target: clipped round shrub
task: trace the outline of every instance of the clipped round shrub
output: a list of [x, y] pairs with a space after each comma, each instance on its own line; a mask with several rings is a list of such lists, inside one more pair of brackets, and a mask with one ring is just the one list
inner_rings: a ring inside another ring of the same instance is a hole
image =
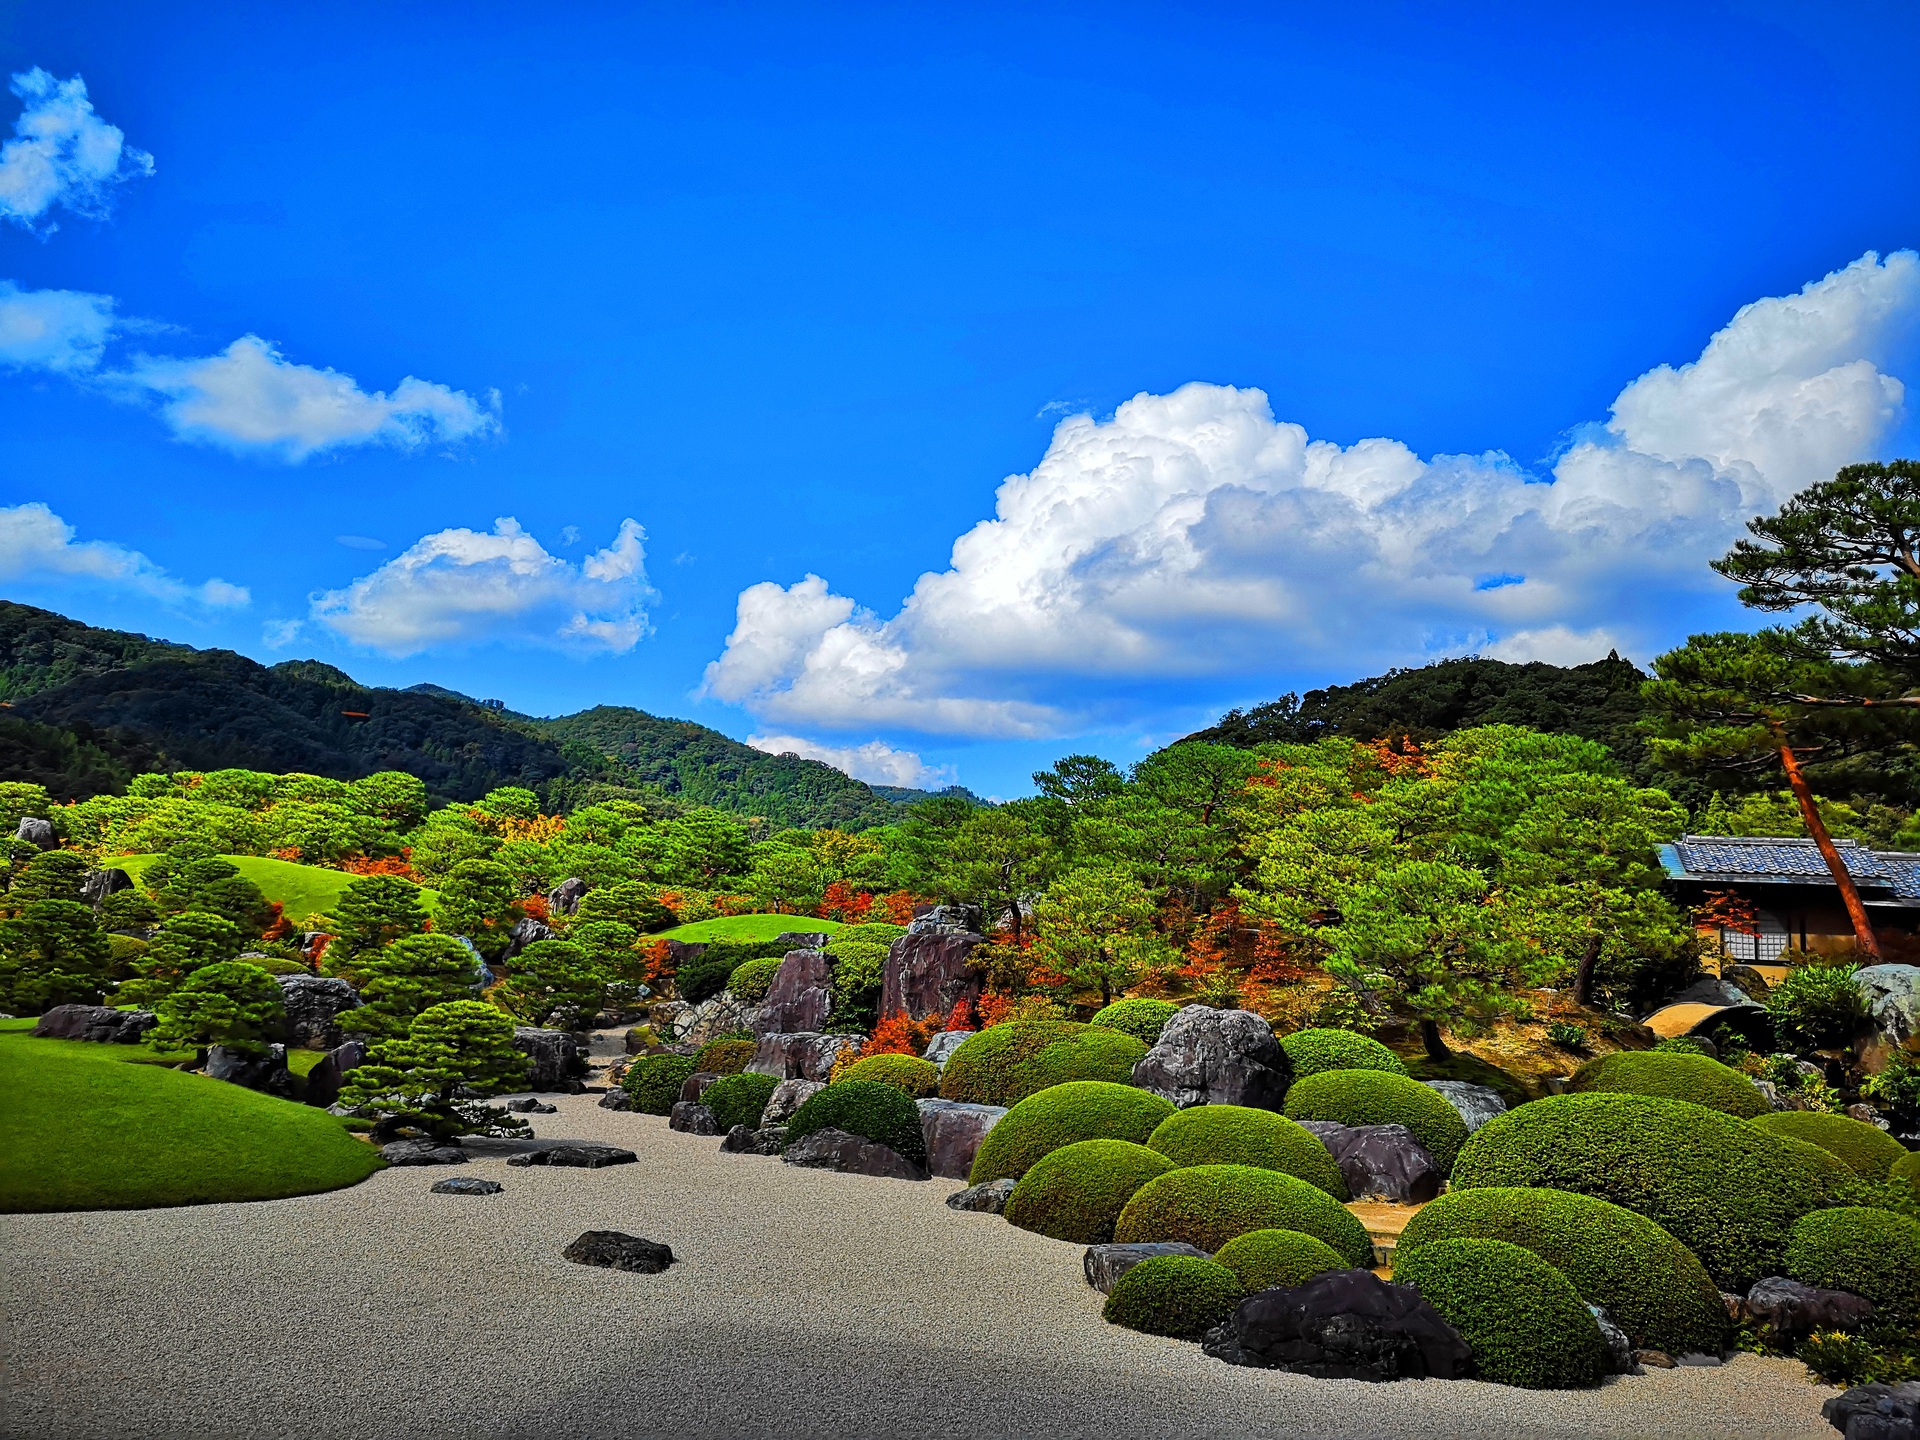
[[1279, 1041], [1291, 1061], [1296, 1079], [1330, 1070], [1370, 1070], [1405, 1076], [1407, 1072], [1405, 1065], [1390, 1049], [1376, 1040], [1350, 1031], [1331, 1028], [1307, 1028], [1284, 1037]]
[[1624, 1051], [1600, 1057], [1581, 1066], [1568, 1082], [1569, 1093], [1624, 1093], [1689, 1102], [1744, 1119], [1766, 1114], [1770, 1107], [1760, 1090], [1740, 1072], [1702, 1055]]
[[955, 1049], [942, 1072], [941, 1096], [951, 1100], [1010, 1106], [1037, 1092], [1062, 1083], [1085, 1080], [1129, 1084], [1134, 1065], [1149, 1048], [1137, 1038], [1114, 1029], [1061, 1020], [1010, 1021], [978, 1032]]
[[695, 1072], [722, 1075], [731, 1075], [743, 1072], [756, 1053], [757, 1045], [754, 1040], [731, 1037], [722, 1037], [710, 1041], [698, 1049], [692, 1057]]
[[1810, 1213], [1794, 1225], [1786, 1253], [1785, 1274], [1801, 1283], [1858, 1294], [1874, 1304], [1876, 1321], [1910, 1324], [1920, 1320], [1920, 1223], [1889, 1210], [1866, 1208], [1836, 1208]]
[[1196, 1339], [1229, 1316], [1242, 1298], [1242, 1290], [1232, 1271], [1213, 1261], [1190, 1256], [1156, 1256], [1138, 1263], [1123, 1274], [1105, 1303], [1102, 1316], [1110, 1322], [1140, 1332], [1182, 1339]]
[[1811, 1143], [1831, 1153], [1863, 1177], [1876, 1180], [1888, 1178], [1894, 1166], [1908, 1154], [1900, 1142], [1875, 1127], [1842, 1115], [1805, 1111], [1767, 1112], [1747, 1122], [1766, 1133]]
[[638, 1057], [631, 1062], [622, 1081], [636, 1111], [664, 1116], [670, 1112], [686, 1079], [697, 1071], [692, 1057], [662, 1054]]
[[1156, 1043], [1167, 1022], [1181, 1007], [1167, 1000], [1144, 997], [1132, 997], [1113, 1002], [1095, 1013], [1088, 1022], [1092, 1025], [1114, 1029], [1135, 1037], [1149, 1047]]
[[1604, 1307], [1637, 1346], [1674, 1353], [1718, 1353], [1724, 1346], [1729, 1319], [1717, 1286], [1692, 1251], [1653, 1221], [1605, 1200], [1561, 1190], [1489, 1187], [1452, 1190], [1423, 1206], [1406, 1225], [1395, 1252], [1396, 1264], [1429, 1244], [1465, 1239], [1499, 1240], [1529, 1250], [1564, 1274], [1586, 1302]]
[[1443, 1172], [1449, 1171], [1469, 1133], [1459, 1113], [1439, 1093], [1410, 1078], [1372, 1070], [1327, 1070], [1295, 1081], [1286, 1096], [1284, 1111], [1290, 1119], [1329, 1121], [1351, 1126], [1403, 1124], [1432, 1156]]
[[1811, 1145], [1767, 1134], [1718, 1111], [1685, 1102], [1636, 1095], [1598, 1094], [1548, 1096], [1496, 1117], [1477, 1130], [1461, 1152], [1450, 1180], [1454, 1190], [1494, 1186], [1540, 1187], [1571, 1191], [1610, 1201], [1656, 1222], [1696, 1255], [1720, 1288], [1743, 1292], [1761, 1277], [1779, 1274], [1788, 1235], [1796, 1219], [1837, 1199], [1859, 1179], [1840, 1161]]
[[927, 1098], [937, 1094], [939, 1079], [939, 1068], [921, 1057], [892, 1053], [874, 1055], [859, 1059], [849, 1066], [842, 1079], [868, 1081], [890, 1085], [914, 1099]]
[[1041, 1157], [1018, 1181], [1003, 1213], [1009, 1224], [1060, 1240], [1089, 1245], [1112, 1241], [1116, 1221], [1129, 1200], [1145, 1184], [1174, 1169], [1174, 1164], [1158, 1152], [1125, 1140], [1097, 1139], [1074, 1142]]
[[1273, 1112], [1255, 1108], [1223, 1104], [1195, 1106], [1168, 1116], [1145, 1142], [1181, 1167], [1221, 1164], [1252, 1166], [1297, 1176], [1343, 1202], [1350, 1196], [1341, 1171], [1324, 1143], [1295, 1122]]
[[1653, 1048], [1655, 1053], [1667, 1053], [1701, 1055], [1710, 1058], [1718, 1058], [1711, 1043], [1703, 1037], [1688, 1035], [1665, 1037], [1658, 1041]]
[[1568, 1278], [1531, 1251], [1499, 1240], [1463, 1238], [1434, 1242], [1402, 1259], [1396, 1250], [1394, 1282], [1412, 1286], [1469, 1343], [1480, 1379], [1524, 1388], [1557, 1389], [1596, 1386], [1605, 1374], [1606, 1350], [1596, 1320]]
[[711, 1109], [720, 1132], [724, 1133], [739, 1124], [758, 1129], [761, 1115], [779, 1081], [771, 1076], [743, 1072], [724, 1076], [710, 1084], [701, 1095], [701, 1102]]
[[757, 1003], [767, 996], [784, 961], [784, 957], [775, 956], [752, 959], [743, 962], [731, 971], [725, 988], [744, 1001]]
[[1894, 1180], [1904, 1181], [1915, 1191], [1916, 1197], [1920, 1197], [1920, 1151], [1908, 1153], [1893, 1164], [1889, 1172], [1889, 1177]]
[[820, 1129], [834, 1128], [884, 1144], [913, 1163], [925, 1167], [927, 1159], [917, 1103], [895, 1087], [871, 1081], [845, 1080], [827, 1086], [803, 1103], [788, 1122], [788, 1144]]
[[1215, 1254], [1231, 1239], [1261, 1229], [1292, 1229], [1323, 1240], [1352, 1266], [1372, 1266], [1373, 1248], [1363, 1223], [1326, 1192], [1296, 1177], [1251, 1166], [1210, 1165], [1174, 1170], [1144, 1185], [1126, 1205], [1114, 1230], [1118, 1243], [1183, 1241]]
[[1228, 1242], [1213, 1258], [1233, 1272], [1248, 1294], [1270, 1288], [1292, 1288], [1323, 1272], [1350, 1268], [1349, 1262], [1322, 1240], [1299, 1231], [1283, 1229], [1263, 1229], [1245, 1233]]
[[1018, 1102], [987, 1134], [976, 1153], [968, 1183], [977, 1184], [1004, 1178], [1019, 1179], [1044, 1156], [1070, 1143], [1093, 1139], [1121, 1140], [1144, 1144], [1157, 1127], [1175, 1112], [1170, 1102], [1151, 1092], [1108, 1081], [1076, 1081], [1048, 1088]]

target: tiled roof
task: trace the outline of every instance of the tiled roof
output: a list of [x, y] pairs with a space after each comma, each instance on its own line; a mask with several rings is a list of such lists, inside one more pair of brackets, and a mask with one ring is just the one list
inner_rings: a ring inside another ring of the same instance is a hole
[[[1671, 847], [1681, 874], [1691, 878], [1713, 878], [1819, 882], [1831, 879], [1828, 868], [1813, 839], [1784, 837], [1738, 837], [1686, 835]], [[1885, 856], [1845, 839], [1834, 842], [1850, 874], [1859, 882], [1889, 886], [1896, 882], [1895, 866]]]

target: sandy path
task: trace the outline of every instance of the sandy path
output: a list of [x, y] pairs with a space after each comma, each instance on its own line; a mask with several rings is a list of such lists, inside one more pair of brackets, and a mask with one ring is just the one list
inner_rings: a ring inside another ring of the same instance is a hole
[[[349, 1190], [288, 1201], [132, 1212], [0, 1217], [2, 1435], [27, 1437], [278, 1436], [787, 1436], [1406, 1437], [1624, 1436], [1832, 1437], [1817, 1415], [1823, 1397], [1796, 1363], [1744, 1357], [1721, 1369], [1661, 1371], [1585, 1393], [1538, 1394], [1467, 1382], [1337, 1383], [1227, 1367], [1190, 1346], [1109, 1327], [1080, 1275], [1079, 1250], [940, 1203], [952, 1182], [908, 1183], [796, 1170], [766, 1158], [721, 1155], [716, 1141], [671, 1134], [659, 1118], [600, 1111], [593, 1097], [560, 1098], [560, 1114], [534, 1117], [539, 1134], [608, 1140], [637, 1150], [641, 1163], [596, 1171], [509, 1168], [499, 1159], [447, 1170], [390, 1169]], [[649, 1278], [566, 1264], [557, 1251], [586, 1228], [616, 1228], [670, 1243], [681, 1263]], [[449, 1173], [500, 1179], [506, 1192], [486, 1198], [429, 1195], [428, 1185]]]

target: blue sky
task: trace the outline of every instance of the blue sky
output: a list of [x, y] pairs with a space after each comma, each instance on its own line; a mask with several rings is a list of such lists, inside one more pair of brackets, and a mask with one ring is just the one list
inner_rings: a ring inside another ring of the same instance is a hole
[[1575, 662], [1617, 647], [1642, 661], [1691, 630], [1745, 622], [1705, 565], [1748, 517], [1849, 460], [1915, 453], [1920, 323], [1920, 118], [1900, 103], [1920, 47], [1920, 15], [1906, 4], [1497, 7], [972, 6], [962, 12], [868, 6], [199, 6], [0, 7], [0, 69], [21, 77], [0, 121], [27, 125], [0, 160], [0, 481], [0, 593], [90, 620], [273, 659], [318, 656], [378, 684], [432, 680], [548, 715], [607, 701], [690, 718], [901, 782], [954, 777], [985, 793], [1019, 794], [1032, 768], [1074, 748], [1126, 761], [1240, 703], [1466, 651]]

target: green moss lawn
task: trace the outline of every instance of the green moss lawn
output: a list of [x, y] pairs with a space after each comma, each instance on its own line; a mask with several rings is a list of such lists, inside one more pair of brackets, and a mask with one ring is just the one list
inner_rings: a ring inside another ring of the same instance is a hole
[[[347, 887], [360, 877], [344, 871], [300, 864], [271, 857], [228, 855], [221, 857], [232, 863], [243, 877], [256, 883], [268, 901], [281, 903], [284, 915], [297, 926], [309, 915], [331, 911]], [[137, 881], [146, 868], [161, 858], [157, 854], [118, 856], [105, 863], [123, 869]], [[438, 898], [433, 890], [423, 889], [422, 898], [431, 912]]]
[[832, 933], [842, 928], [841, 922], [789, 915], [749, 914], [694, 922], [648, 936], [648, 940], [674, 940], [691, 943], [719, 940], [766, 941], [790, 931]]

